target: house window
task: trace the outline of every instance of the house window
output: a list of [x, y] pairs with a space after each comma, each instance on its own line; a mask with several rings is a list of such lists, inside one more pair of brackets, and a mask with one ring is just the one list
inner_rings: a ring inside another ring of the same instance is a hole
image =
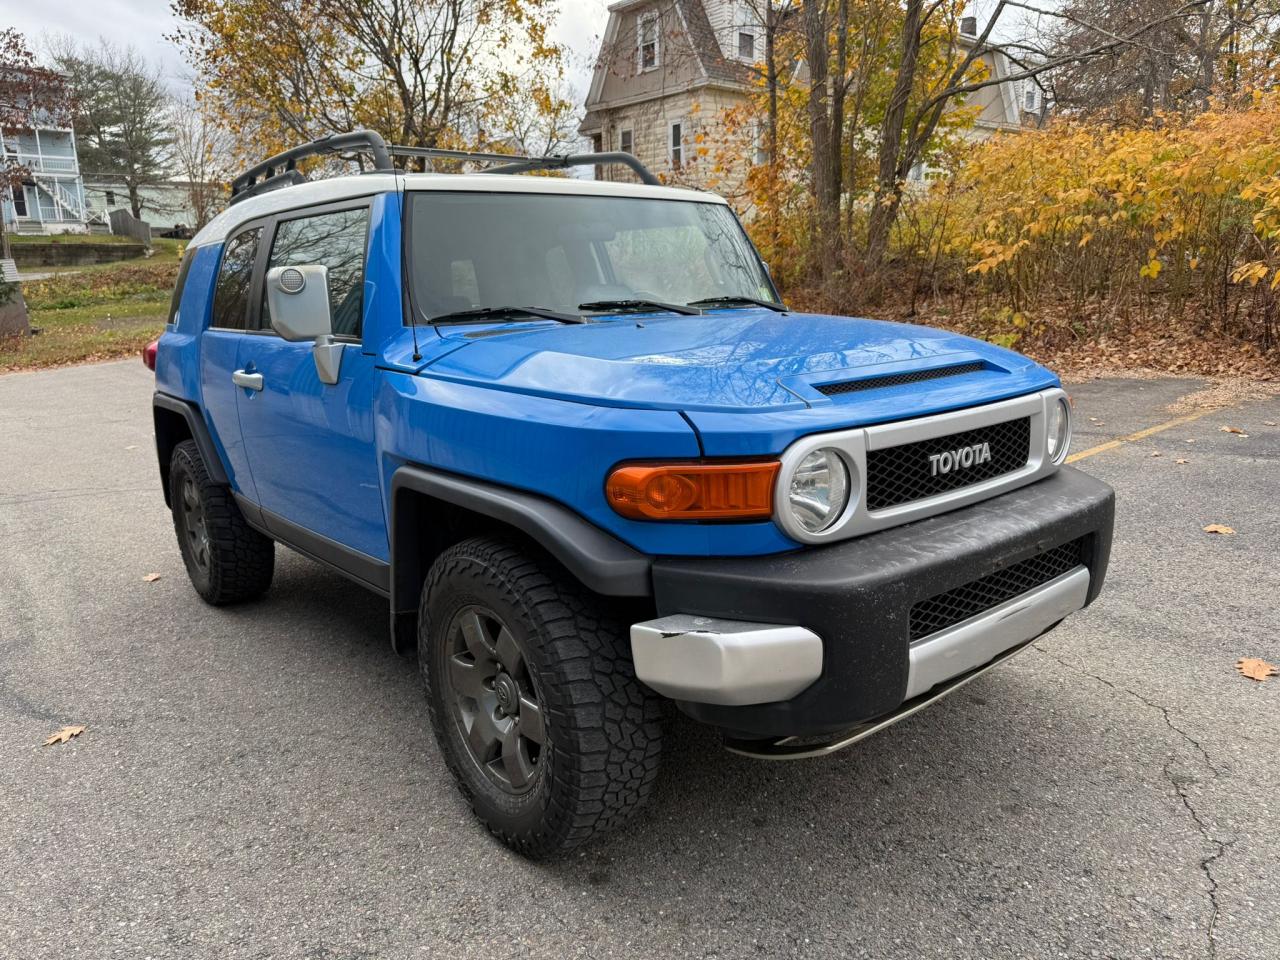
[[28, 216], [28, 210], [25, 189], [21, 184], [11, 190], [15, 214], [16, 216], [24, 218]]
[[[592, 151], [597, 154], [603, 151], [603, 133], [596, 133], [591, 136], [591, 143]], [[598, 164], [593, 166], [593, 179], [599, 181], [604, 179], [603, 167]]]
[[639, 18], [637, 31], [638, 53], [638, 67], [641, 72], [656, 68], [659, 62], [658, 39], [659, 20], [657, 13], [650, 13], [644, 14]]
[[675, 170], [681, 170], [683, 159], [682, 134], [682, 123], [676, 122], [671, 124], [670, 129], [670, 146], [669, 157], [671, 166]]
[[105, 191], [105, 202], [107, 206], [112, 207], [115, 205], [115, 193], [112, 189]]
[[633, 131], [629, 129], [625, 129], [620, 132], [620, 151], [634, 154], [634, 138]]
[[743, 31], [738, 32], [738, 54], [739, 58], [754, 63], [756, 59], [755, 46], [756, 39], [754, 34]]
[[1025, 110], [1029, 112], [1036, 112], [1038, 109], [1038, 89], [1033, 82], [1027, 82], [1024, 96]]

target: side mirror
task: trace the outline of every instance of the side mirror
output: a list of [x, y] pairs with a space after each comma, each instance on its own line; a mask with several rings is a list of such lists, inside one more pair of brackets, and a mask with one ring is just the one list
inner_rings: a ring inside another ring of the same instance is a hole
[[273, 329], [285, 340], [294, 342], [313, 341], [332, 332], [326, 267], [322, 265], [274, 267], [267, 272], [268, 301]]
[[338, 383], [344, 346], [333, 341], [327, 274], [327, 267], [323, 265], [273, 267], [267, 272], [266, 284], [272, 327], [283, 339], [293, 342], [314, 341], [313, 355], [319, 379], [323, 383], [331, 385]]

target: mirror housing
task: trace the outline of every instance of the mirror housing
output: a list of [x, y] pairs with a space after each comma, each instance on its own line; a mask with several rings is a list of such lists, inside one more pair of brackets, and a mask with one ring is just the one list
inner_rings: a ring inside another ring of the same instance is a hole
[[266, 281], [271, 323], [274, 331], [284, 339], [293, 342], [313, 341], [332, 333], [326, 266], [322, 265], [272, 267], [268, 272]]
[[267, 274], [266, 282], [272, 329], [286, 341], [297, 342], [314, 341], [313, 357], [320, 382], [330, 385], [338, 383], [344, 346], [333, 339], [326, 265], [303, 265], [271, 268]]

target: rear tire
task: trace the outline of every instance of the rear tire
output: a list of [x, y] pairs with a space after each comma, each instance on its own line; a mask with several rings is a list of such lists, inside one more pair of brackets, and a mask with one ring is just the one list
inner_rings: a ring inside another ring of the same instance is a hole
[[248, 525], [235, 502], [230, 489], [211, 480], [195, 441], [187, 440], [177, 445], [173, 451], [170, 470], [170, 499], [175, 530], [184, 562], [193, 586], [204, 600], [213, 605], [224, 605], [256, 598], [269, 589], [274, 573], [274, 542]]
[[537, 558], [503, 541], [474, 538], [447, 549], [432, 566], [423, 588], [419, 613], [419, 654], [431, 720], [445, 760], [477, 817], [505, 844], [531, 859], [551, 857], [623, 824], [646, 802], [656, 777], [661, 746], [661, 699], [636, 680], [624, 625], [608, 618], [596, 599], [548, 559]]

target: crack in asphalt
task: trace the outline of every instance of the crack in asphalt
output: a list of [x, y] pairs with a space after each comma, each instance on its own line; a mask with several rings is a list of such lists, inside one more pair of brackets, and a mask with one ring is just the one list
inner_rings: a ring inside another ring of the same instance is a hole
[[[1235, 839], [1224, 841], [1214, 837], [1190, 798], [1183, 781], [1174, 776], [1171, 769], [1173, 762], [1172, 756], [1162, 767], [1163, 776], [1170, 784], [1205, 843], [1214, 848], [1212, 854], [1200, 857], [1199, 866], [1208, 884], [1207, 894], [1210, 906], [1210, 914], [1207, 930], [1207, 947], [1210, 960], [1216, 960], [1217, 954], [1216, 930], [1221, 912], [1218, 897], [1219, 885], [1211, 866], [1222, 857], [1233, 843]], [[1043, 649], [1034, 642], [1031, 647], [1047, 658], [1080, 675], [1096, 681], [1117, 692], [1126, 694], [1151, 709], [1160, 713], [1166, 726], [1192, 747], [1215, 780], [1221, 776], [1221, 771], [1213, 762], [1206, 748], [1186, 730], [1174, 723], [1168, 708], [1131, 689], [1106, 679]]]

